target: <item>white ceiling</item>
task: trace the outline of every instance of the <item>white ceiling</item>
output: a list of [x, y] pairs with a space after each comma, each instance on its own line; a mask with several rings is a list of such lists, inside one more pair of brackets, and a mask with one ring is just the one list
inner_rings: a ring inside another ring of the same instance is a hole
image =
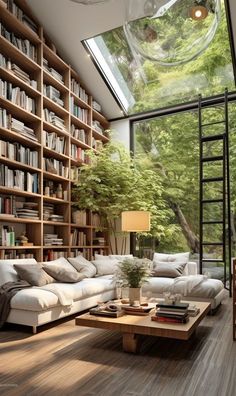
[[[27, 0], [27, 2], [57, 48], [67, 63], [71, 64], [74, 69], [78, 72], [81, 78], [85, 83], [87, 88], [93, 96], [102, 106], [104, 114], [110, 119], [122, 116], [121, 111], [90, 58], [88, 56], [86, 51], [81, 43], [81, 40], [92, 37], [96, 35], [122, 25], [125, 21], [125, 2], [128, 0], [113, 0], [92, 6], [84, 6], [73, 2], [69, 0]], [[236, 39], [236, 4], [235, 0], [230, 0], [231, 18], [233, 25], [234, 36]]]

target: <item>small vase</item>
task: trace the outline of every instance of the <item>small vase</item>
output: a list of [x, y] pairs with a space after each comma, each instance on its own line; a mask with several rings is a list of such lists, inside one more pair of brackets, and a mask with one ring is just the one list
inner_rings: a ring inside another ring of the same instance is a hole
[[141, 296], [142, 292], [141, 288], [129, 288], [129, 297], [130, 305], [134, 305], [134, 301], [136, 303], [137, 301], [140, 305], [141, 301]]

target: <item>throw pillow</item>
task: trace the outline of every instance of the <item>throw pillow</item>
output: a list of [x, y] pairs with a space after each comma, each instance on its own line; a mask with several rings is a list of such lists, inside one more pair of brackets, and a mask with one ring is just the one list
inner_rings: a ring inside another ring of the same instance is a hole
[[183, 275], [184, 269], [187, 263], [185, 262], [178, 262], [180, 261], [170, 263], [166, 262], [156, 261], [153, 265], [153, 273], [152, 271], [153, 276], [160, 277], [175, 278], [179, 276]]
[[133, 254], [128, 254], [126, 255], [110, 255], [108, 256], [112, 259], [115, 259], [120, 261], [124, 261], [126, 259], [131, 259], [133, 258]]
[[54, 265], [49, 265], [45, 264], [44, 263], [43, 268], [47, 273], [48, 274], [53, 277], [59, 282], [68, 283], [75, 283], [81, 281], [85, 277], [84, 275], [79, 273], [72, 267], [73, 268], [72, 270], [59, 265], [58, 266]]
[[104, 260], [95, 260], [91, 262], [95, 265], [95, 266], [97, 270], [97, 276], [110, 275], [114, 274], [116, 272], [119, 261], [115, 259], [106, 260], [106, 259]]
[[68, 261], [66, 258], [62, 257], [59, 258], [55, 260], [43, 262], [42, 265], [47, 264], [47, 266], [58, 266], [58, 265], [68, 269], [72, 270], [76, 271], [75, 270], [72, 266]]
[[110, 256], [108, 255], [103, 255], [95, 253], [95, 260], [110, 260]]
[[14, 264], [37, 264], [36, 260], [34, 259], [3, 259], [1, 260], [0, 261], [0, 286], [8, 282], [13, 282], [18, 280], [19, 279], [16, 271], [14, 268]]
[[68, 260], [71, 264], [78, 272], [82, 274], [86, 277], [88, 278], [93, 277], [96, 275], [96, 268], [91, 262], [87, 260], [81, 255], [78, 256], [74, 258], [68, 258]]
[[43, 286], [47, 284], [55, 282], [55, 279], [51, 276], [49, 275], [45, 272], [40, 264], [15, 264], [14, 267], [20, 279], [26, 281], [33, 286]]
[[153, 260], [153, 262], [158, 261], [167, 262], [184, 261], [189, 261], [190, 252], [185, 252], [183, 253], [170, 254], [158, 253], [154, 253]]

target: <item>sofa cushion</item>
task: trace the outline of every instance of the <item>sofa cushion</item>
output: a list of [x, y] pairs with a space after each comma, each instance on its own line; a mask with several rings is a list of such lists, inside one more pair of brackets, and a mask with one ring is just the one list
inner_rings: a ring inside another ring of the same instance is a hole
[[118, 260], [114, 259], [104, 259], [100, 260], [95, 260], [91, 262], [95, 265], [97, 272], [97, 276], [108, 275], [113, 274], [116, 272], [119, 262]]
[[[57, 295], [50, 291], [50, 285], [46, 285], [41, 288], [35, 287], [30, 288], [19, 291], [11, 300], [11, 308], [17, 309], [21, 309], [40, 312], [51, 308], [55, 306], [60, 306], [59, 297], [58, 299]], [[61, 294], [69, 295], [73, 301], [81, 300], [97, 295], [101, 294], [105, 292], [110, 291], [114, 289], [114, 285], [113, 281], [112, 276], [105, 276], [107, 277], [93, 278], [86, 278], [80, 282], [74, 283], [54, 283], [53, 287], [58, 289]]]
[[187, 262], [178, 262], [180, 261], [174, 262], [169, 262], [155, 261], [153, 264], [153, 276], [160, 277], [175, 278], [182, 275]]
[[14, 264], [37, 264], [36, 260], [34, 258], [30, 259], [12, 259], [0, 260], [0, 286], [1, 286], [7, 282], [14, 282], [18, 280], [18, 276], [16, 271], [14, 268]]
[[43, 268], [49, 275], [57, 280], [57, 281], [65, 283], [73, 283], [81, 281], [84, 277], [84, 275], [80, 273], [77, 272], [73, 267], [71, 268], [66, 268], [62, 265], [51, 265], [43, 264]]
[[14, 268], [18, 274], [19, 278], [26, 281], [33, 286], [43, 286], [47, 284], [55, 282], [55, 279], [48, 274], [44, 270], [40, 264], [14, 264]]
[[72, 271], [74, 270], [75, 272], [75, 269], [73, 267], [66, 258], [62, 257], [59, 258], [51, 261], [46, 261], [41, 264], [47, 264], [47, 266], [57, 266], [59, 265], [64, 267], [65, 268], [71, 269]]
[[183, 253], [170, 254], [160, 253], [154, 253], [153, 260], [153, 262], [158, 261], [160, 261], [165, 262], [163, 261], [170, 262], [181, 261], [188, 262], [189, 260], [190, 252], [185, 252]]
[[91, 278], [89, 277], [94, 277], [96, 274], [96, 268], [91, 262], [87, 260], [81, 255], [78, 256], [74, 258], [68, 258], [68, 260], [73, 267], [80, 273], [84, 275], [86, 277]]
[[116, 259], [120, 261], [122, 261], [127, 258], [133, 258], [133, 254], [121, 255], [111, 255], [113, 254], [107, 255], [103, 255], [95, 253], [95, 260], [103, 260]]

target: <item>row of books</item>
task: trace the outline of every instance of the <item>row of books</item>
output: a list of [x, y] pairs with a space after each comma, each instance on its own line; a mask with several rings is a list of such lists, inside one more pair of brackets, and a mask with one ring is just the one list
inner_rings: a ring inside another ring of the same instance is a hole
[[0, 96], [1, 96], [5, 99], [6, 99], [19, 106], [31, 113], [36, 114], [36, 106], [35, 99], [32, 98], [27, 95], [25, 91], [23, 91], [18, 87], [13, 87], [12, 83], [8, 82], [4, 80], [0, 79]]
[[45, 107], [43, 111], [44, 115], [44, 120], [52, 124], [56, 127], [60, 129], [65, 131], [66, 130], [65, 125], [65, 123], [63, 119], [59, 117], [53, 112], [49, 110], [46, 108]]
[[37, 62], [37, 51], [35, 46], [27, 39], [23, 39], [16, 35], [12, 32], [8, 31], [2, 23], [0, 21], [0, 35], [1, 35], [10, 42], [16, 47], [24, 54], [28, 57], [36, 62]]
[[63, 84], [64, 84], [63, 77], [60, 73], [55, 70], [54, 68], [50, 67], [47, 59], [43, 58], [43, 68], [49, 73], [57, 80]]
[[10, 217], [15, 217], [16, 211], [16, 197], [12, 195], [8, 196], [0, 196], [0, 211], [1, 217], [9, 216]]
[[105, 238], [106, 237], [96, 236], [98, 237], [94, 237], [93, 240], [93, 245], [100, 246], [104, 246], [106, 241]]
[[80, 140], [80, 141], [85, 143], [88, 144], [88, 135], [85, 131], [84, 129], [78, 129], [73, 123], [71, 126], [70, 133], [71, 131], [71, 136], [78, 140]]
[[64, 106], [64, 102], [62, 98], [61, 99], [61, 94], [59, 90], [58, 90], [54, 87], [53, 86], [44, 84], [43, 87], [43, 94], [59, 105], [63, 107]]
[[85, 163], [88, 163], [89, 158], [87, 154], [86, 155], [86, 150], [82, 149], [82, 148], [77, 146], [73, 144], [71, 144], [71, 158], [75, 160], [81, 161]]
[[71, 80], [71, 91], [81, 99], [85, 102], [88, 103], [88, 98], [89, 98], [87, 94], [86, 93], [85, 89], [83, 89], [79, 83], [73, 78]]
[[0, 259], [21, 259], [30, 258], [34, 258], [34, 254], [26, 251], [24, 252], [16, 250], [1, 249], [0, 252]]
[[7, 7], [10, 12], [14, 15], [22, 22], [36, 33], [38, 32], [38, 28], [36, 23], [29, 17], [24, 12], [14, 1], [15, 0], [7, 0]]
[[88, 260], [90, 260], [91, 254], [90, 249], [86, 248], [82, 248], [78, 249], [73, 249], [70, 254], [70, 257], [76, 257], [80, 255], [81, 255]]
[[85, 226], [87, 225], [87, 212], [84, 210], [77, 210], [72, 212], [72, 222], [78, 225]]
[[100, 228], [102, 226], [101, 222], [101, 218], [98, 213], [91, 213], [91, 225], [96, 226], [94, 227]]
[[38, 167], [38, 152], [34, 151], [29, 148], [23, 146], [19, 143], [15, 142], [16, 143], [7, 142], [3, 140], [0, 140], [0, 156], [3, 157], [7, 158], [10, 160], [14, 160], [33, 167]]
[[76, 228], [70, 236], [70, 244], [73, 246], [79, 246], [86, 245], [87, 243], [87, 237], [85, 233], [77, 230]]
[[65, 166], [64, 165], [62, 161], [57, 160], [53, 158], [43, 158], [43, 169], [46, 171], [51, 173], [56, 174], [65, 178], [68, 178], [69, 176], [69, 167]]
[[49, 250], [45, 252], [44, 253], [43, 261], [49, 261], [57, 259], [61, 257], [65, 257], [66, 258], [68, 257], [68, 253], [65, 251], [57, 251], [59, 250], [54, 251], [50, 249], [51, 250]]
[[35, 89], [37, 89], [37, 81], [30, 78], [30, 75], [24, 71], [17, 65], [14, 63], [12, 63], [11, 59], [7, 59], [4, 55], [0, 53], [0, 66], [6, 69], [22, 80], [24, 82], [31, 86]]
[[74, 103], [74, 97], [71, 97], [70, 100], [70, 110], [73, 115], [78, 118], [82, 121], [87, 124], [88, 122], [88, 110], [81, 107], [75, 104]]
[[7, 166], [0, 164], [0, 186], [4, 186], [8, 188], [12, 188], [33, 193], [38, 193], [38, 174], [36, 173], [33, 174], [19, 170], [15, 169], [11, 169]]
[[80, 172], [80, 168], [76, 166], [74, 166], [70, 168], [70, 177], [71, 181], [75, 181], [74, 182], [78, 181]]
[[1, 226], [0, 243], [1, 246], [15, 246], [15, 232], [14, 227], [7, 226], [3, 225], [5, 226]]
[[43, 146], [47, 147], [50, 149], [54, 150], [58, 153], [61, 154], [65, 154], [66, 150], [65, 137], [59, 136], [54, 132], [48, 132], [44, 130], [43, 129], [42, 140]]

